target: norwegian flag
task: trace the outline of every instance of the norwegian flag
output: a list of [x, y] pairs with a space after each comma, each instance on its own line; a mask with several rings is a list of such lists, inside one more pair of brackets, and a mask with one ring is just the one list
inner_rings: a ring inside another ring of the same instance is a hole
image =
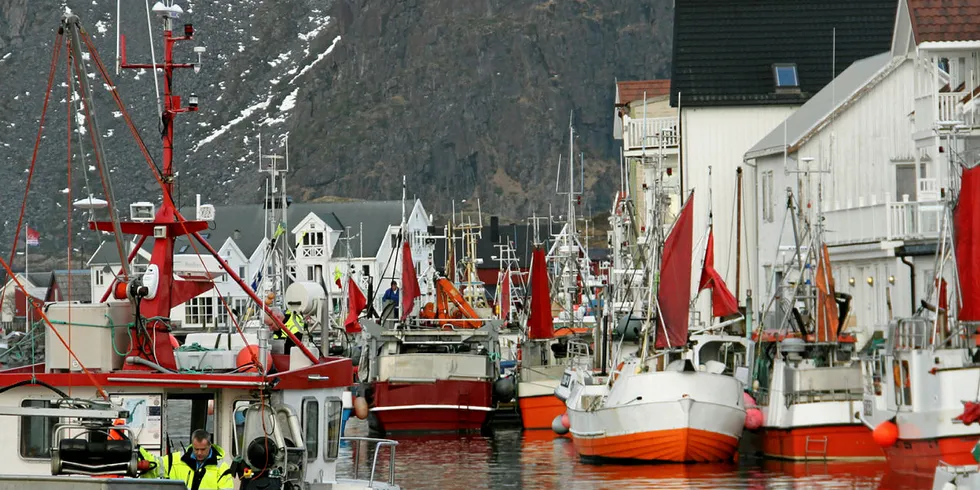
[[26, 242], [28, 246], [39, 246], [40, 233], [36, 230], [27, 227]]

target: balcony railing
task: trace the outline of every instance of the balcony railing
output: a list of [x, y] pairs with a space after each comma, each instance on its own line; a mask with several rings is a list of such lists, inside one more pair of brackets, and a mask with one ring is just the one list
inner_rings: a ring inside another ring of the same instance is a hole
[[657, 118], [643, 118], [629, 119], [624, 130], [624, 146], [626, 150], [633, 150], [645, 148], [654, 150], [662, 146], [669, 148], [676, 148], [678, 144], [678, 117], [659, 117]]
[[825, 211], [826, 239], [829, 244], [861, 243], [885, 240], [899, 240], [920, 238], [937, 238], [939, 234], [944, 204], [939, 200], [919, 201], [890, 201], [886, 195], [886, 202]]
[[917, 132], [933, 133], [938, 121], [956, 121], [969, 126], [974, 126], [980, 124], [980, 118], [976, 117], [973, 110], [963, 110], [963, 99], [970, 93], [963, 91], [957, 92], [938, 92], [933, 95], [920, 96], [915, 99], [915, 128]]

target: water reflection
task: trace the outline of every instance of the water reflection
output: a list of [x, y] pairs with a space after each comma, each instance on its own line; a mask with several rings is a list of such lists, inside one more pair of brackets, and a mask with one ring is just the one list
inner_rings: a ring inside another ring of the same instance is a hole
[[[870, 490], [877, 489], [900, 490], [923, 487], [921, 482], [886, 474], [886, 463], [797, 463], [744, 457], [739, 463], [686, 465], [614, 464], [593, 465], [580, 463], [570, 439], [556, 436], [549, 431], [522, 431], [516, 430], [497, 430], [490, 438], [477, 435], [455, 435], [395, 437], [398, 441], [396, 472], [397, 482], [407, 490], [435, 488], [444, 489], [583, 489], [748, 489], [757, 490], [780, 489], [829, 489]], [[362, 422], [352, 419], [346, 435], [366, 435], [367, 429]], [[361, 461], [361, 476], [370, 472], [370, 455], [364, 452]], [[386, 475], [386, 458], [380, 458], [379, 468]], [[352, 447], [342, 449], [342, 457], [351, 455]], [[350, 470], [348, 461], [342, 465], [341, 471]], [[928, 489], [932, 482], [925, 482]]]

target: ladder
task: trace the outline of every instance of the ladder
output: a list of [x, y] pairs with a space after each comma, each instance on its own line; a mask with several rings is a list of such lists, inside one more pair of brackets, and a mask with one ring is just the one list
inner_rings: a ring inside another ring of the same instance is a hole
[[827, 454], [828, 436], [819, 437], [813, 436], [807, 436], [806, 438], [804, 450], [804, 456], [806, 460], [815, 459], [822, 459], [826, 460]]

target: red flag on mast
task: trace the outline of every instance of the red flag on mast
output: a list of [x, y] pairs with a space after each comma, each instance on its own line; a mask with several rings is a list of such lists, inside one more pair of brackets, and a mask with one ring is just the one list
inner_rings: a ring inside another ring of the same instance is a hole
[[417, 278], [411, 250], [408, 242], [404, 240], [402, 254], [402, 280], [401, 303], [401, 320], [406, 319], [413, 309], [416, 300], [420, 295], [420, 289]]
[[664, 244], [657, 301], [659, 306], [659, 318], [655, 346], [657, 348], [672, 347], [680, 346], [687, 343], [693, 250], [693, 193], [684, 206]]
[[531, 273], [531, 295], [530, 316], [528, 320], [528, 338], [533, 339], [546, 339], [554, 336], [553, 318], [551, 309], [550, 290], [544, 249], [536, 246], [532, 254]]
[[971, 168], [963, 168], [962, 172], [960, 193], [954, 211], [953, 219], [956, 267], [959, 289], [957, 295], [964, 300], [958, 314], [958, 319], [962, 321], [980, 321], [980, 301], [975, 301], [980, 295], [980, 248], [980, 166]]
[[344, 326], [347, 333], [356, 333], [362, 331], [358, 321], [360, 313], [367, 307], [367, 299], [361, 291], [352, 277], [348, 277], [348, 315], [344, 322]]
[[711, 288], [712, 307], [713, 317], [722, 317], [735, 314], [739, 312], [736, 298], [730, 291], [721, 276], [714, 267], [714, 249], [713, 226], [709, 233], [702, 271], [699, 286], [699, 291]]
[[511, 297], [511, 287], [510, 268], [504, 271], [504, 275], [501, 288], [500, 311], [500, 318], [505, 319], [509, 318]]

